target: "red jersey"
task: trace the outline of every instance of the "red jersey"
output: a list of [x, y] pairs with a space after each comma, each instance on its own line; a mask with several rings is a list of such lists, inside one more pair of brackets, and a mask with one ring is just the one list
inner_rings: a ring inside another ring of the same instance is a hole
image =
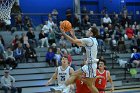
[[[100, 90], [104, 90], [106, 88], [107, 80], [107, 71], [105, 69], [103, 73], [99, 72], [99, 70], [96, 70], [96, 75], [99, 76], [103, 76], [105, 78], [97, 78], [95, 84], [96, 88], [100, 91]], [[103, 91], [99, 93], [104, 93], [104, 91]]]
[[82, 80], [78, 79], [77, 78], [75, 82], [76, 84], [76, 93], [91, 93], [91, 92], [87, 86]]

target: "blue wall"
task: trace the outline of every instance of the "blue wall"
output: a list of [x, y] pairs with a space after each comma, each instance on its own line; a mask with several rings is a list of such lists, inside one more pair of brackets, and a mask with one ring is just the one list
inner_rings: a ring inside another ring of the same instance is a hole
[[98, 12], [99, 8], [98, 10], [98, 0], [82, 0], [80, 1], [81, 5], [81, 9], [84, 7], [88, 8], [86, 9], [90, 11]]
[[[20, 5], [23, 12], [24, 13], [50, 13], [54, 8], [58, 10], [60, 19], [65, 19], [65, 15], [66, 9], [71, 8], [73, 11], [73, 1], [75, 0], [20, 0]], [[37, 16], [36, 18], [38, 19]]]

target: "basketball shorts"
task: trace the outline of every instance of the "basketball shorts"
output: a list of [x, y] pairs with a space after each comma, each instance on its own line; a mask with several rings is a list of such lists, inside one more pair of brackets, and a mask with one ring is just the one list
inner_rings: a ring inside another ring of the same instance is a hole
[[95, 78], [96, 76], [97, 63], [96, 62], [94, 63], [89, 63], [83, 66], [81, 69], [85, 74], [86, 72], [86, 77], [91, 78]]

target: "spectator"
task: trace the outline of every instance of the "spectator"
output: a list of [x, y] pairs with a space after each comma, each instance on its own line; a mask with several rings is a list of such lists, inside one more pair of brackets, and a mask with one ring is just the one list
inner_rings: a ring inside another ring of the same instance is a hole
[[80, 54], [81, 52], [81, 47], [77, 46], [79, 45], [73, 44], [72, 43], [72, 47], [73, 49], [75, 54]]
[[34, 35], [33, 29], [34, 28], [30, 27], [26, 35], [27, 35], [29, 44], [34, 46], [31, 47], [34, 47], [36, 45], [37, 48], [37, 42], [35, 38], [35, 33]]
[[18, 61], [23, 62], [24, 56], [24, 51], [22, 45], [22, 43], [19, 43], [18, 46], [14, 51], [14, 56], [16, 61]]
[[121, 20], [121, 24], [124, 29], [126, 25], [129, 26], [130, 25], [130, 21], [127, 15], [128, 14], [124, 14]]
[[132, 39], [133, 35], [134, 37], [134, 32], [131, 26], [128, 26], [126, 29], [126, 34], [129, 40]]
[[19, 15], [15, 16], [15, 26], [17, 30], [22, 30], [23, 26], [22, 18], [21, 14], [17, 14]]
[[115, 28], [115, 26], [120, 27], [120, 17], [119, 19], [118, 14], [115, 14], [115, 17], [113, 18], [113, 22], [112, 22], [114, 26]]
[[56, 54], [57, 50], [56, 44], [54, 42], [51, 47], [53, 52]]
[[59, 45], [61, 49], [62, 47], [62, 45], [67, 43], [66, 42], [66, 41], [63, 35], [61, 35], [61, 37], [59, 41]]
[[113, 52], [114, 50], [116, 53], [117, 49], [117, 42], [114, 37], [114, 35], [112, 35], [112, 37], [110, 41], [110, 45]]
[[107, 13], [103, 19], [103, 25], [104, 27], [108, 27], [108, 25], [112, 23], [111, 19], [108, 15]]
[[6, 64], [9, 64], [10, 68], [10, 69], [18, 67], [17, 66], [17, 62], [16, 64], [15, 59], [13, 55], [13, 52], [10, 47], [8, 47], [6, 53], [5, 52], [6, 58]]
[[133, 48], [138, 48], [137, 44], [137, 40], [135, 36], [132, 36], [132, 38], [130, 42], [130, 48], [133, 53]]
[[45, 23], [42, 29], [44, 31], [46, 38], [48, 36], [49, 30], [51, 30], [50, 26], [48, 25], [48, 21], [45, 21]]
[[80, 19], [77, 17], [79, 16], [75, 14], [74, 21], [73, 22], [73, 26], [75, 31], [80, 31], [80, 27], [81, 23], [80, 25]]
[[58, 65], [59, 67], [61, 65], [61, 61], [62, 55], [60, 48], [57, 48], [57, 51], [55, 55], [55, 58]]
[[91, 25], [90, 20], [88, 15], [86, 15], [82, 20], [82, 25], [84, 28], [82, 29], [87, 30]]
[[126, 52], [126, 48], [124, 39], [122, 38], [124, 37], [120, 37], [118, 41], [118, 51], [121, 52]]
[[24, 30], [26, 31], [31, 27], [33, 26], [31, 19], [27, 16], [25, 16], [23, 21], [24, 25]]
[[140, 36], [139, 34], [137, 40], [138, 52], [140, 52]]
[[40, 34], [39, 32], [39, 41], [41, 44], [40, 48], [41, 47], [45, 47], [43, 46], [49, 47], [48, 39], [45, 35], [44, 31], [41, 30]]
[[56, 9], [53, 9], [52, 14], [52, 18], [54, 23], [57, 24], [57, 20], [58, 12]]
[[140, 66], [140, 53], [138, 53], [136, 48], [134, 48], [133, 51], [134, 51], [131, 55], [131, 62], [137, 65], [135, 66], [138, 67]]
[[52, 17], [49, 17], [48, 21], [48, 25], [50, 30], [53, 31], [54, 23], [52, 19]]
[[11, 10], [11, 13], [22, 13], [21, 9], [18, 3], [19, 2], [15, 2]]
[[16, 87], [14, 86], [15, 80], [15, 78], [9, 74], [9, 70], [5, 70], [4, 72], [4, 76], [1, 77], [1, 79], [2, 89], [3, 89], [5, 93], [8, 93], [8, 90], [11, 90], [11, 93], [16, 93]]
[[139, 28], [139, 26], [137, 22], [135, 21], [133, 25], [132, 26], [133, 31], [134, 29], [134, 34], [137, 35]]
[[20, 41], [23, 45], [23, 48], [25, 48], [28, 43], [28, 38], [25, 33], [22, 33], [22, 38], [21, 36]]
[[70, 12], [72, 12], [70, 8], [66, 10], [66, 19], [70, 22], [72, 23], [72, 13]]
[[15, 36], [12, 42], [13, 49], [16, 49], [18, 45], [19, 42], [20, 44], [20, 40], [18, 35], [15, 35]]
[[26, 62], [28, 62], [28, 59], [31, 58], [35, 60], [35, 62], [38, 62], [36, 52], [34, 48], [30, 47], [29, 43], [28, 45], [27, 43], [25, 50], [25, 54]]
[[[56, 64], [56, 60], [55, 60], [55, 53], [52, 51], [52, 48], [49, 48], [47, 53], [46, 53], [46, 62], [49, 64], [49, 66], [57, 66], [57, 64]], [[52, 63], [52, 62], [54, 62]], [[55, 63], [53, 64], [53, 63]]]
[[53, 45], [51, 44], [55, 43], [55, 34], [51, 29], [48, 34], [48, 39], [49, 45]]
[[1, 34], [0, 37], [0, 43], [4, 46], [5, 46], [5, 42]]
[[4, 54], [2, 53], [0, 53], [0, 67], [2, 64], [4, 68], [6, 68], [6, 64]]

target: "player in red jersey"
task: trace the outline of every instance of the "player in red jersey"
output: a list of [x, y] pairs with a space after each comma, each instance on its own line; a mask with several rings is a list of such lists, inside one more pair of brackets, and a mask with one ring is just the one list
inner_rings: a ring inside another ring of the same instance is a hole
[[90, 89], [89, 89], [85, 83], [85, 78], [86, 74], [84, 72], [82, 76], [78, 76], [75, 80], [76, 88], [76, 93], [91, 93]]
[[111, 92], [114, 91], [114, 88], [112, 79], [110, 75], [110, 72], [107, 70], [105, 70], [106, 65], [105, 67], [106, 63], [106, 61], [102, 59], [100, 59], [98, 63], [98, 66], [99, 70], [98, 68], [96, 72], [97, 76], [102, 76], [105, 78], [97, 78], [95, 84], [96, 88], [98, 89], [99, 93], [105, 93], [105, 89], [107, 84], [107, 81], [109, 81], [111, 85]]

